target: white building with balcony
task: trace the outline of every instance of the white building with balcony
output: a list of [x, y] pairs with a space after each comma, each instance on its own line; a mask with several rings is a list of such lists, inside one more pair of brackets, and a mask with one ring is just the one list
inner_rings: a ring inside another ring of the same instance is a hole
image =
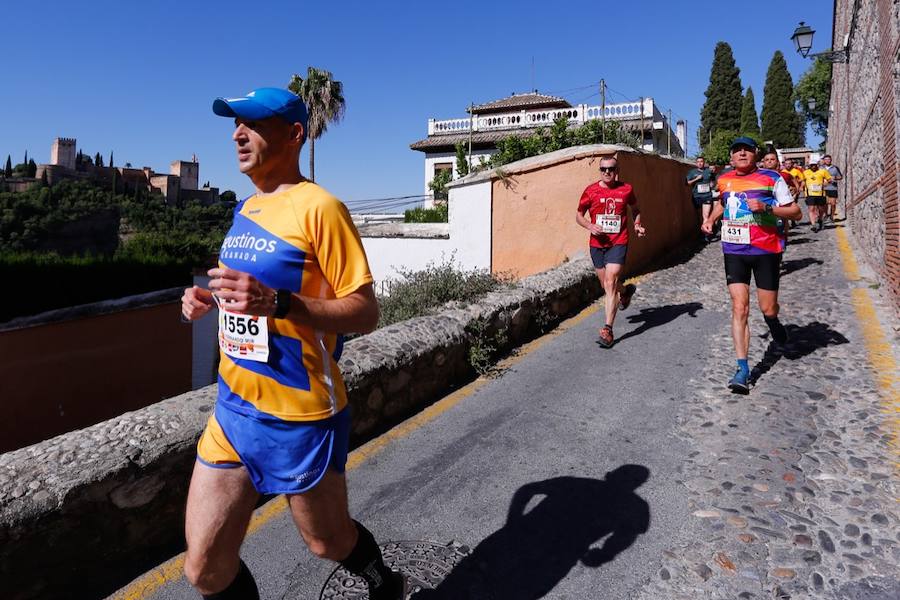
[[671, 129], [669, 121], [649, 97], [640, 101], [590, 106], [586, 104], [572, 105], [563, 98], [540, 94], [535, 91], [511, 96], [467, 109], [468, 117], [442, 120], [428, 119], [428, 137], [411, 144], [409, 148], [425, 153], [425, 195], [430, 194], [428, 184], [440, 170], [449, 170], [456, 180], [456, 143], [464, 143], [467, 153], [471, 142], [470, 165], [477, 166], [482, 158], [486, 159], [497, 151], [496, 143], [510, 135], [525, 137], [532, 135], [537, 127], [548, 127], [560, 116], [566, 117], [570, 128], [575, 128], [591, 120], [605, 119], [618, 121], [623, 128], [638, 135], [643, 150], [676, 156], [685, 156], [685, 124], [679, 120], [676, 132]]

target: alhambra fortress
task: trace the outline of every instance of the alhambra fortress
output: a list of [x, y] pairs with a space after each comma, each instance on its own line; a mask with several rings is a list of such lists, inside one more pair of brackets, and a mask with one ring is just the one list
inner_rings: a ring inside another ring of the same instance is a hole
[[38, 164], [34, 178], [20, 177], [4, 180], [4, 188], [10, 191], [26, 191], [32, 184], [45, 179], [50, 186], [67, 179], [78, 179], [87, 180], [111, 188], [120, 193], [130, 193], [138, 189], [151, 193], [158, 192], [163, 196], [167, 205], [179, 205], [189, 200], [197, 200], [204, 204], [211, 204], [219, 200], [219, 188], [206, 186], [199, 188], [199, 163], [195, 155], [190, 161], [178, 160], [171, 162], [169, 174], [155, 172], [151, 167], [133, 168], [128, 164], [124, 167], [98, 166], [87, 160], [77, 161], [76, 138], [56, 138], [51, 145], [50, 164]]

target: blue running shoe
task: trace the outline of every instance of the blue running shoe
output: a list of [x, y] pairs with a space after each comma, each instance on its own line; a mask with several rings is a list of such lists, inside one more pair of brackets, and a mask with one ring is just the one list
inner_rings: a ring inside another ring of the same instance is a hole
[[728, 381], [728, 386], [733, 392], [746, 394], [749, 393], [750, 386], [749, 385], [749, 374], [742, 369], [738, 368], [733, 377]]

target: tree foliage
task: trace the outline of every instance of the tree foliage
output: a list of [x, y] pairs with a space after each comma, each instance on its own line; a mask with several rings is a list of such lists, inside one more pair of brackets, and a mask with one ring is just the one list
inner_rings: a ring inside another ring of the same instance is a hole
[[431, 189], [435, 200], [447, 200], [448, 196], [448, 192], [446, 189], [446, 185], [452, 180], [452, 172], [448, 169], [443, 169], [436, 172], [434, 178], [428, 184], [430, 191]]
[[457, 176], [462, 177], [469, 174], [470, 168], [467, 153], [467, 148], [465, 144], [459, 141], [455, 146], [456, 158], [456, 166]]
[[310, 146], [309, 154], [310, 160], [309, 179], [315, 181], [314, 165], [314, 155], [315, 142], [327, 129], [329, 123], [339, 121], [343, 118], [346, 104], [343, 93], [343, 84], [339, 81], [335, 80], [331, 72], [313, 67], [308, 67], [306, 79], [297, 74], [293, 75], [288, 85], [288, 89], [303, 99], [306, 105], [308, 113], [308, 129], [307, 136]]
[[218, 249], [232, 219], [232, 207], [224, 204], [204, 206], [195, 201], [188, 202], [181, 208], [167, 206], [159, 194], [137, 200], [117, 194], [86, 181], [65, 180], [52, 187], [40, 185], [26, 192], [0, 192], [0, 247], [7, 251], [28, 252], [50, 245], [57, 234], [66, 224], [114, 210], [119, 216], [118, 230], [111, 233], [125, 240], [117, 252], [126, 251], [135, 238], [148, 235], [158, 236], [155, 255], [180, 262], [188, 261], [197, 264], [204, 262], [208, 255]]
[[638, 136], [623, 129], [618, 121], [610, 121], [592, 120], [577, 128], [569, 128], [566, 117], [559, 117], [550, 128], [537, 128], [535, 133], [527, 137], [509, 136], [497, 142], [498, 152], [479, 168], [495, 168], [515, 161], [572, 146], [604, 143], [625, 145], [635, 148], [640, 144]]
[[11, 155], [8, 155], [7, 160], [5, 165], [4, 174], [7, 178], [12, 176], [12, 170]]
[[793, 82], [783, 55], [780, 51], [776, 51], [770, 63], [767, 73], [764, 91], [764, 98], [761, 119], [761, 135], [765, 140], [773, 142], [776, 147], [781, 148], [801, 147], [805, 141], [805, 137], [802, 117], [795, 109], [793, 101]]
[[[820, 57], [816, 59], [809, 69], [801, 77], [794, 90], [794, 99], [798, 105], [805, 121], [811, 125], [815, 133], [824, 139], [827, 135], [831, 91], [832, 63], [824, 60]], [[815, 100], [815, 109], [809, 109], [809, 100]]]
[[764, 147], [758, 133], [748, 132], [743, 132], [735, 130], [719, 130], [714, 134], [711, 142], [707, 144], [703, 155], [710, 164], [723, 165], [728, 165], [730, 162], [730, 146], [734, 139], [740, 136], [745, 136], [750, 137], [756, 141], [759, 148]]
[[730, 45], [721, 41], [716, 44], [710, 75], [709, 85], [705, 93], [706, 100], [701, 111], [701, 125], [698, 132], [700, 146], [705, 148], [709, 142], [710, 136], [721, 130], [739, 130], [741, 123], [741, 114], [743, 99], [740, 71], [736, 65]]
[[755, 104], [755, 100], [752, 87], [748, 86], [747, 90], [744, 96], [742, 105], [740, 131], [751, 133], [758, 135], [760, 131], [759, 124], [758, 115]]

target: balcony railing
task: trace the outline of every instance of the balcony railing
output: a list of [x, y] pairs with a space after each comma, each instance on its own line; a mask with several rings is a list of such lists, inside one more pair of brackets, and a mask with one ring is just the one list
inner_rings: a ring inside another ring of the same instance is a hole
[[[549, 126], [559, 117], [565, 117], [569, 124], [582, 124], [588, 121], [601, 119], [605, 108], [599, 105], [591, 106], [581, 104], [573, 107], [537, 110], [525, 110], [485, 115], [478, 115], [473, 118], [460, 118], [440, 120], [428, 119], [428, 135], [442, 135], [469, 132], [470, 126], [473, 132]], [[642, 109], [641, 101], [612, 104], [606, 104], [605, 109], [605, 118], [612, 120], [634, 119], [641, 117]], [[648, 120], [648, 129], [654, 115], [652, 98], [648, 98], [643, 101], [643, 117]]]

